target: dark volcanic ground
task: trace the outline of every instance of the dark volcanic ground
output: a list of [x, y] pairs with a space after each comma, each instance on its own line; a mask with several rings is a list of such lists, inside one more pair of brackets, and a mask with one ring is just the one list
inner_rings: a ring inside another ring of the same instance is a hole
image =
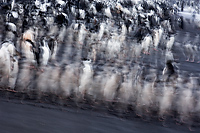
[[[117, 117], [112, 115], [107, 112], [101, 112], [89, 110], [85, 110], [78, 108], [72, 108], [66, 107], [56, 106], [45, 104], [30, 103], [25, 101], [21, 102], [18, 100], [10, 100], [1, 99], [0, 104], [0, 112], [1, 118], [0, 125], [1, 133], [10, 133], [14, 132], [19, 133], [47, 133], [52, 132], [61, 133], [65, 132], [78, 133], [86, 132], [88, 133], [92, 133], [96, 132], [101, 133], [109, 132], [118, 133], [126, 132], [127, 133], [140, 132], [157, 133], [161, 132], [168, 133], [183, 133], [190, 132], [189, 128], [185, 125], [179, 125], [174, 122], [166, 122], [163, 126], [163, 123], [157, 120], [144, 120], [140, 118], [135, 118], [131, 120]], [[200, 128], [198, 127], [192, 127], [193, 132], [199, 132]]]

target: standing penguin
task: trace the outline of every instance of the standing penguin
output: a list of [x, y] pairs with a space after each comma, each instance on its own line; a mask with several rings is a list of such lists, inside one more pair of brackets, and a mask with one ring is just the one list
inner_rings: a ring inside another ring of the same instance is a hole
[[5, 26], [5, 30], [2, 39], [3, 37], [3, 41], [9, 41], [14, 42], [16, 38], [17, 32], [16, 33], [17, 29], [15, 24], [10, 22], [6, 22]]
[[178, 20], [178, 26], [182, 29], [184, 29], [184, 23], [183, 16], [181, 16]]
[[163, 77], [164, 81], [168, 82], [169, 81], [171, 77], [175, 77], [176, 75], [176, 73], [174, 67], [172, 63], [172, 60], [168, 60], [166, 63], [166, 65], [163, 71]]
[[[16, 77], [12, 77], [14, 75], [16, 76], [17, 71], [18, 73], [18, 64], [16, 63], [17, 59], [15, 56], [15, 55], [19, 54], [15, 47], [13, 43], [8, 42], [4, 42], [6, 43], [1, 44], [0, 53], [0, 76], [1, 74], [0, 79], [0, 86], [3, 85], [7, 85], [5, 86], [2, 87], [7, 87], [8, 84], [11, 88], [12, 85], [11, 84], [13, 83], [14, 86], [16, 79]], [[12, 80], [13, 82], [9, 82], [11, 81], [10, 77], [14, 80]]]
[[38, 55], [39, 53], [39, 58], [38, 62], [40, 66], [46, 66], [47, 65], [50, 58], [51, 52], [49, 47], [46, 41], [44, 40], [42, 40], [42, 44], [41, 42], [42, 45], [39, 47], [39, 51]]

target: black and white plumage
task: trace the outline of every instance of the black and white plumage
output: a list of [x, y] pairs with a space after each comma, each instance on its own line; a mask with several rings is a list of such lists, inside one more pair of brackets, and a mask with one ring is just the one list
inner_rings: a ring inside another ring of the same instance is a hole
[[10, 85], [12, 86], [13, 89], [13, 85], [10, 84], [12, 84], [16, 81], [16, 77], [15, 76], [13, 82], [8, 78], [13, 75], [16, 76], [16, 74], [18, 71], [18, 64], [15, 62], [17, 62], [17, 58], [14, 57], [18, 54], [19, 54], [16, 49], [13, 43], [9, 42], [6, 42], [2, 44], [0, 50], [0, 71], [1, 79], [1, 83]]
[[171, 50], [174, 44], [175, 40], [175, 35], [173, 34], [171, 35], [169, 35], [166, 46], [167, 50]]
[[5, 27], [5, 29], [3, 39], [5, 41], [9, 41], [13, 42], [15, 39], [17, 35], [17, 29], [15, 24], [10, 22], [6, 22]]
[[163, 29], [161, 27], [157, 29], [154, 29], [153, 33], [154, 31], [153, 40], [154, 49], [157, 50], [158, 48], [158, 46], [162, 38], [163, 33]]
[[107, 18], [112, 18], [113, 17], [111, 12], [110, 7], [107, 7], [104, 12], [105, 12], [105, 16], [109, 17]]
[[9, 53], [9, 54], [11, 58], [17, 55], [20, 55], [18, 51], [16, 49], [13, 43], [9, 41], [8, 42], [4, 42], [1, 46], [1, 48], [5, 47]]
[[29, 40], [23, 40], [21, 43], [21, 49], [22, 57], [24, 57], [27, 62], [35, 63], [34, 47], [33, 43]]
[[166, 63], [165, 69], [164, 67], [162, 74], [163, 74], [163, 80], [168, 82], [172, 76], [173, 77], [177, 75], [176, 74], [174, 66], [172, 63], [172, 60], [168, 60]]
[[62, 11], [65, 6], [66, 6], [66, 2], [62, 0], [56, 0], [56, 4], [55, 4], [58, 10], [58, 11]]
[[17, 29], [15, 24], [10, 22], [6, 22], [6, 30], [9, 31], [16, 32]]
[[57, 53], [58, 45], [57, 40], [53, 39], [55, 38], [50, 38], [47, 43], [48, 43], [48, 46], [50, 50], [51, 55], [50, 60], [55, 60]]
[[64, 13], [59, 13], [58, 15], [57, 13], [57, 17], [56, 15], [54, 22], [55, 20], [55, 24], [56, 22], [61, 28], [62, 26], [63, 25], [68, 25], [69, 19], [68, 20], [68, 15]]
[[84, 68], [83, 69], [83, 73], [81, 73], [79, 83], [79, 89], [78, 87], [80, 94], [84, 96], [84, 93], [87, 91], [89, 91], [93, 88], [89, 88], [91, 87], [91, 83], [93, 82], [93, 70], [91, 62], [91, 60], [87, 61], [83, 61]]
[[50, 60], [51, 52], [47, 42], [45, 41], [47, 40], [42, 40], [42, 43], [41, 44], [43, 45], [39, 46], [39, 50], [37, 54], [38, 54], [40, 55], [36, 55], [37, 62], [39, 65], [40, 66], [46, 66], [47, 65], [49, 60]]
[[187, 42], [184, 46], [184, 54], [187, 62], [188, 61], [194, 62], [195, 60], [195, 56], [197, 55], [198, 51], [198, 47], [195, 45], [193, 45], [189, 42]]
[[149, 49], [152, 44], [152, 36], [148, 34], [149, 35], [145, 36], [141, 43], [141, 44], [143, 51], [144, 54], [150, 54], [149, 51]]
[[34, 35], [34, 31], [31, 29], [27, 30], [27, 31], [23, 33], [22, 38], [21, 44], [20, 45], [22, 56], [23, 57], [25, 58], [26, 62], [35, 63], [35, 53], [34, 55], [35, 47], [36, 47], [34, 41], [35, 43], [34, 39], [35, 39]]
[[16, 84], [18, 72], [19, 72], [18, 57], [13, 57], [12, 60], [11, 65], [11, 69], [9, 77], [9, 87], [12, 89], [14, 89]]
[[182, 29], [184, 29], [184, 22], [183, 17], [182, 15], [179, 19], [178, 17], [178, 22], [177, 20], [178, 26]]
[[3, 44], [0, 49], [0, 64], [1, 68], [0, 66], [1, 69], [0, 70], [1, 76], [8, 76], [10, 72], [10, 55], [6, 45]]

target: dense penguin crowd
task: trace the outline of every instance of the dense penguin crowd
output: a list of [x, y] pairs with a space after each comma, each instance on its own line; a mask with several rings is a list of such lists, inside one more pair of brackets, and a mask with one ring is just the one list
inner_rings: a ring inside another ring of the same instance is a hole
[[[128, 110], [129, 104], [133, 107], [137, 115], [142, 117], [151, 116], [156, 110], [158, 116], [164, 119], [173, 116], [175, 110], [179, 121], [191, 125], [199, 117], [200, 100], [199, 102], [200, 95], [198, 73], [191, 74], [178, 68], [180, 64], [176, 56], [175, 48], [179, 47], [181, 54], [185, 56], [185, 61], [199, 62], [199, 35], [196, 35], [194, 42], [188, 41], [191, 33], [187, 32], [183, 41], [181, 42], [176, 41], [177, 35], [176, 31], [184, 29], [186, 18], [182, 17], [179, 12], [188, 11], [190, 6], [194, 6], [196, 1], [191, 1], [187, 3], [175, 1], [173, 5], [166, 1], [156, 0], [86, 0], [34, 0], [30, 1], [10, 0], [4, 0], [0, 5], [0, 34], [1, 43], [0, 50], [0, 88], [9, 90], [28, 93], [31, 91], [37, 92], [39, 98], [46, 93], [54, 94], [64, 98], [72, 97], [77, 102], [88, 98], [94, 102], [100, 100], [107, 102], [115, 102], [120, 103], [117, 108], [121, 110]], [[198, 13], [199, 8], [191, 8], [195, 9], [192, 13]]]

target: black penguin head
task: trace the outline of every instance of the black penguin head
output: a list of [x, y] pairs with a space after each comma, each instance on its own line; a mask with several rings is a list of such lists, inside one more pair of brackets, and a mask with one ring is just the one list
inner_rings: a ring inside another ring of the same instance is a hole
[[167, 60], [166, 64], [171, 64], [172, 62], [172, 60]]
[[169, 72], [173, 74], [174, 72], [174, 67], [172, 63], [172, 60], [168, 60], [167, 59], [166, 66], [168, 69], [168, 71], [171, 71]]
[[8, 31], [10, 31], [14, 33], [14, 35], [17, 31], [16, 25], [15, 24], [10, 22], [6, 22], [5, 26], [5, 30]]

